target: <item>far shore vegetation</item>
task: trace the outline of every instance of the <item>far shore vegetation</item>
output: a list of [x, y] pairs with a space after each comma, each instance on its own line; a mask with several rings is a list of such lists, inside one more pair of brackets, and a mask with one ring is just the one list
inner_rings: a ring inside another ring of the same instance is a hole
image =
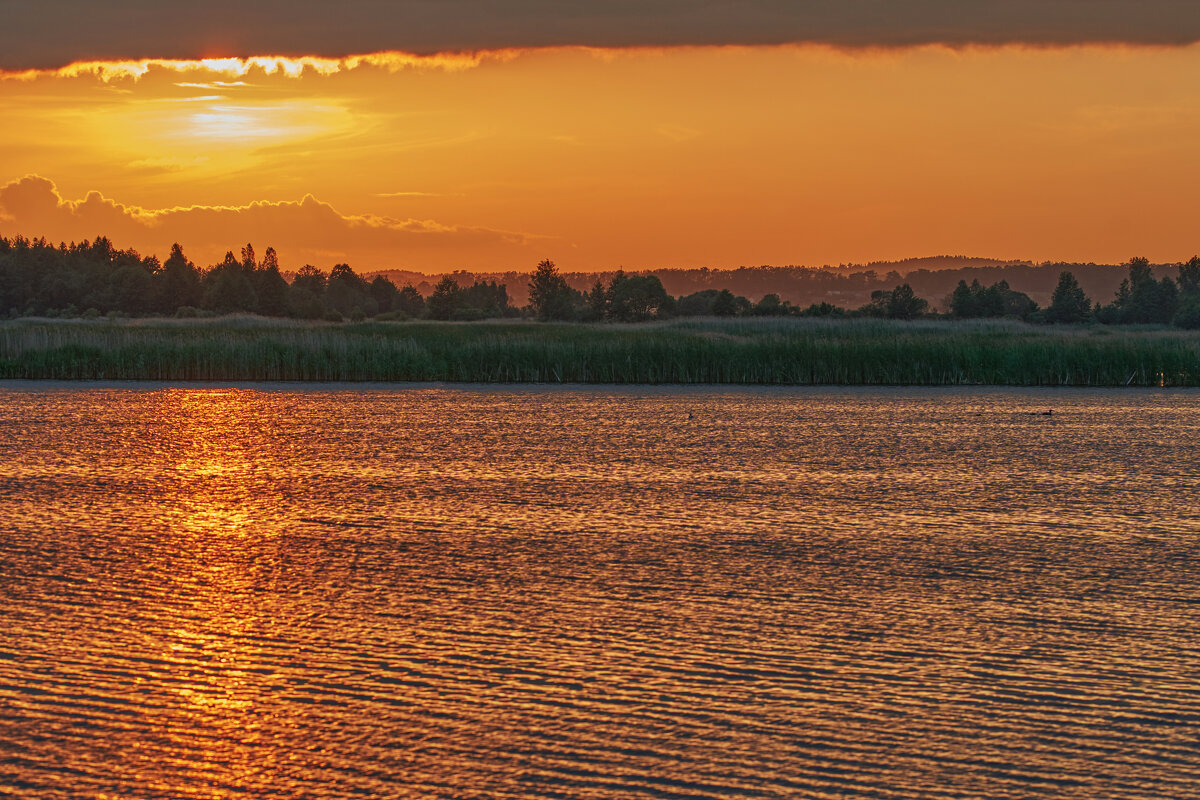
[[823, 301], [802, 308], [771, 292], [753, 300], [716, 287], [672, 297], [656, 274], [617, 272], [581, 291], [548, 260], [523, 277], [526, 304], [513, 305], [506, 285], [490, 280], [460, 285], [453, 275], [442, 278], [427, 294], [378, 274], [369, 280], [342, 263], [325, 272], [309, 265], [286, 277], [269, 247], [260, 259], [249, 245], [206, 270], [193, 265], [176, 244], [166, 262], [115, 248], [107, 239], [57, 246], [38, 240], [0, 238], [0, 378], [69, 379], [667, 383], [892, 385], [1200, 386], [1200, 298], [1200, 257], [1174, 266], [1169, 276], [1139, 257], [1130, 260], [1112, 298], [1104, 303], [1089, 298], [1071, 271], [1061, 270], [1045, 308], [1001, 279], [989, 285], [963, 279], [942, 298], [922, 298], [907, 281], [871, 292], [867, 302], [849, 309]]
[[[1016, 263], [973, 268], [971, 281], [962, 278], [936, 295], [922, 295], [918, 288], [963, 271], [934, 272], [924, 268], [904, 275], [891, 270], [881, 278], [873, 268], [842, 275], [827, 271], [768, 267], [722, 271], [698, 271], [703, 282], [743, 284], [775, 280], [803, 293], [797, 281], [804, 278], [809, 288], [827, 278], [840, 282], [822, 297], [845, 297], [851, 303], [814, 302], [804, 306], [770, 290], [755, 298], [736, 294], [727, 286], [715, 285], [675, 296], [667, 291], [662, 275], [677, 283], [676, 271], [627, 273], [618, 269], [578, 289], [580, 275], [563, 275], [550, 260], [542, 261], [531, 274], [508, 274], [517, 287], [494, 280], [461, 280], [466, 273], [444, 276], [432, 285], [395, 284], [386, 274], [363, 276], [344, 263], [325, 271], [309, 264], [285, 274], [272, 247], [259, 258], [252, 244], [227, 253], [221, 263], [200, 269], [174, 244], [166, 261], [117, 248], [106, 238], [56, 246], [42, 239], [0, 237], [0, 318], [36, 317], [71, 318], [170, 316], [185, 318], [241, 313], [322, 321], [473, 320], [522, 317], [550, 321], [595, 322], [642, 322], [687, 317], [861, 317], [909, 320], [924, 318], [985, 319], [1006, 318], [1045, 324], [1157, 324], [1200, 330], [1200, 256], [1179, 264], [1152, 266], [1145, 258], [1134, 258], [1119, 268], [1078, 265], [1091, 282], [1113, 287], [1109, 299], [1090, 298], [1072, 271]], [[1042, 287], [1049, 276], [1055, 281], [1044, 308], [1004, 278], [988, 283], [977, 275], [1009, 275]]]

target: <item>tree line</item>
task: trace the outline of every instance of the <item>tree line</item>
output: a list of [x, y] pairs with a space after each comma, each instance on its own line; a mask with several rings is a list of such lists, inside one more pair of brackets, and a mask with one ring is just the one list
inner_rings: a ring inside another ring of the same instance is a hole
[[1054, 324], [1096, 322], [1104, 324], [1147, 324], [1170, 325], [1186, 329], [1200, 329], [1200, 257], [1195, 257], [1180, 265], [1177, 278], [1165, 277], [1156, 279], [1148, 259], [1138, 257], [1127, 262], [1128, 274], [1121, 282], [1112, 301], [1105, 305], [1091, 301], [1070, 271], [1061, 272], [1049, 305], [1041, 310], [1027, 295], [1012, 290], [1004, 280], [985, 288], [976, 280], [970, 285], [961, 280], [949, 301], [950, 313], [957, 318], [982, 318], [1011, 317], [1028, 321]]
[[[1128, 271], [1128, 265], [1067, 262], [1000, 262], [990, 259], [973, 259], [955, 256], [870, 264], [817, 267], [764, 265], [714, 269], [673, 267], [636, 270], [640, 274], [656, 274], [667, 292], [678, 299], [710, 289], [728, 289], [733, 295], [756, 299], [772, 293], [802, 309], [824, 302], [850, 309], [869, 304], [874, 290], [890, 290], [907, 282], [918, 296], [933, 299], [939, 307], [963, 278], [969, 284], [978, 279], [985, 287], [1003, 280], [1044, 306], [1049, 303], [1060, 272], [1070, 270], [1090, 297], [1111, 298]], [[522, 270], [486, 271], [456, 270], [451, 274], [460, 285], [468, 286], [477, 281], [493, 281], [507, 286], [511, 302], [518, 307], [528, 305], [529, 268]], [[426, 297], [444, 275], [430, 275], [410, 270], [390, 269], [371, 274], [384, 274], [400, 286], [410, 282]], [[568, 285], [586, 294], [598, 280], [607, 287], [619, 268], [596, 271], [563, 271]], [[1155, 264], [1154, 275], [1177, 277], [1180, 264]]]
[[[203, 269], [188, 259], [180, 245], [174, 245], [165, 261], [115, 247], [108, 238], [60, 245], [21, 237], [0, 237], [0, 315], [70, 317], [170, 315], [188, 317], [241, 313], [320, 320], [407, 319], [468, 320], [526, 316], [548, 321], [633, 322], [684, 316], [754, 316], [873, 317], [905, 320], [941, 315], [897, 274], [895, 288], [872, 290], [868, 302], [852, 309], [821, 301], [801, 308], [768, 291], [756, 303], [727, 289], [708, 288], [673, 297], [656, 274], [614, 272], [607, 281], [597, 278], [589, 289], [576, 289], [549, 259], [538, 264], [528, 281], [528, 304], [514, 307], [506, 284], [484, 279], [462, 286], [454, 276], [444, 276], [424, 295], [409, 282], [400, 287], [383, 274], [369, 280], [345, 264], [336, 264], [328, 272], [308, 264], [288, 276], [281, 270], [275, 250], [268, 247], [260, 258], [251, 244], [226, 254], [221, 262]], [[1200, 256], [1178, 267], [1178, 277], [1155, 278], [1148, 260], [1134, 257], [1127, 264], [1128, 273], [1107, 306], [1090, 300], [1070, 271], [1062, 271], [1048, 307], [1043, 308], [1003, 280], [988, 285], [961, 280], [945, 303], [952, 318], [1011, 318], [1040, 323], [1165, 324], [1200, 329]]]

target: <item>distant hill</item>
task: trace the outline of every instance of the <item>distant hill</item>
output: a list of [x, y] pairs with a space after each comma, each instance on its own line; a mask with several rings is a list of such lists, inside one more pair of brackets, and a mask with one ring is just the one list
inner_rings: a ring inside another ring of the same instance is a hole
[[825, 268], [845, 272], [858, 272], [868, 270], [874, 270], [878, 272], [889, 272], [893, 271], [903, 274], [920, 269], [939, 270], [1017, 265], [1032, 265], [1033, 262], [1026, 260], [1009, 260], [957, 255], [935, 255], [937, 256], [916, 257], [893, 261], [876, 261], [863, 264], [851, 264]]

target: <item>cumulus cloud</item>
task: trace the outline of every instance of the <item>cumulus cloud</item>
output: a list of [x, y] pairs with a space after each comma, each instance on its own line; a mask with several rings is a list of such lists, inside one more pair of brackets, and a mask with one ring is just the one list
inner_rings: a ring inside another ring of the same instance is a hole
[[322, 263], [345, 260], [366, 267], [404, 266], [445, 267], [464, 265], [483, 254], [509, 253], [513, 258], [523, 258], [526, 246], [537, 237], [480, 227], [445, 225], [432, 220], [400, 219], [371, 215], [345, 215], [309, 194], [300, 201], [256, 202], [241, 206], [195, 206], [164, 209], [148, 209], [121, 204], [94, 191], [77, 201], [64, 199], [53, 182], [41, 176], [27, 176], [0, 187], [0, 232], [68, 241], [106, 235], [119, 246], [131, 246], [150, 252], [164, 252], [172, 242], [182, 242], [196, 260], [215, 261], [226, 250], [252, 240], [262, 246], [284, 243], [290, 259]]
[[1180, 44], [1200, 41], [1200, 18], [1194, 0], [705, 0], [504, 0], [209, 0], [203, 3], [169, 3], [158, 0], [43, 0], [8, 4], [0, 30], [0, 69], [55, 68], [72, 62], [97, 59], [190, 58], [267, 54], [333, 57], [391, 50], [426, 53], [564, 45], [631, 46], [813, 42], [844, 46], [896, 46], [927, 43], [961, 44], [1122, 42], [1136, 44]]

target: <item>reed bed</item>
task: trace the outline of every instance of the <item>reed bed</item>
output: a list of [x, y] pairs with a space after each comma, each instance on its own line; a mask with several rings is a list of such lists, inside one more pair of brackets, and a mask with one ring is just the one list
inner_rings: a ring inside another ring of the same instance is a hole
[[19, 320], [0, 323], [0, 378], [195, 381], [404, 381], [692, 384], [1118, 386], [1200, 386], [1200, 334], [1172, 330], [1096, 327], [1042, 327], [1013, 322], [983, 322], [786, 319], [688, 320], [640, 325], [541, 324], [523, 321], [472, 323], [318, 323], [237, 317], [205, 320]]

